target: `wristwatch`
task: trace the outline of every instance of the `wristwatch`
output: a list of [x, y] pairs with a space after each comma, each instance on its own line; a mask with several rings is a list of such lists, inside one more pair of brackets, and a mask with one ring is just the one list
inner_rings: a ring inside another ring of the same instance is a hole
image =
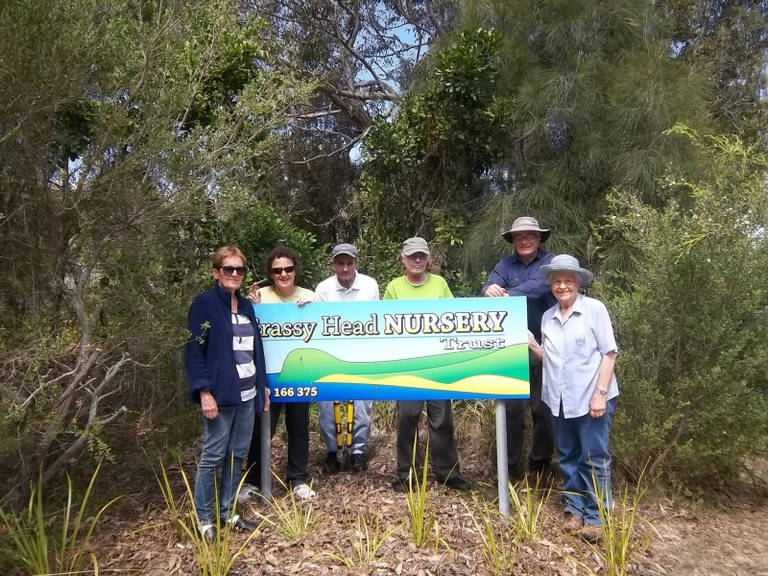
[[605, 389], [596, 388], [596, 392], [600, 395], [603, 396], [607, 396], [609, 390]]

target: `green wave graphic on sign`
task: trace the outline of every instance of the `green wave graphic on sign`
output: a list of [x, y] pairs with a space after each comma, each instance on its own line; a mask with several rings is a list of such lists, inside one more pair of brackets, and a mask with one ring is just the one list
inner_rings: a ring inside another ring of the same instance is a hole
[[528, 380], [528, 345], [523, 343], [497, 350], [473, 350], [398, 360], [371, 362], [345, 362], [323, 351], [310, 348], [291, 351], [286, 358], [277, 382], [306, 382], [317, 381], [331, 374], [340, 374], [361, 376], [366, 379], [379, 379], [395, 377], [399, 375], [408, 375], [442, 383], [452, 383], [464, 378], [480, 375], [495, 375], [524, 380]]

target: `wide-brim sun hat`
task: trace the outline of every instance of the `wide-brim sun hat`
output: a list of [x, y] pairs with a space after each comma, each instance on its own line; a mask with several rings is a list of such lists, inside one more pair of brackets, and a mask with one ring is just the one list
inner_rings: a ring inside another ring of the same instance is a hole
[[551, 275], [556, 272], [567, 272], [576, 274], [579, 279], [580, 286], [585, 286], [592, 282], [593, 278], [593, 273], [586, 269], [580, 267], [579, 262], [575, 257], [567, 254], [562, 254], [554, 256], [548, 265], [542, 265], [540, 269], [543, 277], [549, 283]]
[[517, 232], [533, 231], [538, 232], [541, 234], [540, 242], [544, 242], [550, 237], [551, 230], [541, 228], [538, 222], [534, 217], [524, 216], [516, 219], [513, 223], [512, 227], [507, 231], [502, 233], [502, 237], [509, 243], [514, 243], [513, 234]]

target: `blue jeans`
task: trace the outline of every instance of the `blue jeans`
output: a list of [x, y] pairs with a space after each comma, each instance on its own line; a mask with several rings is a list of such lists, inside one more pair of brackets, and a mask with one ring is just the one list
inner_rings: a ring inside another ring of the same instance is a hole
[[[372, 407], [372, 400], [355, 400], [354, 405], [353, 432], [353, 445], [347, 447], [352, 454], [363, 454], [367, 452], [367, 446], [371, 428], [370, 414]], [[333, 402], [327, 401], [318, 402], [318, 421], [328, 452], [337, 452], [337, 443]], [[348, 403], [342, 402], [342, 414], [346, 413]], [[343, 436], [347, 434], [344, 429]]]
[[225, 521], [232, 517], [235, 498], [242, 474], [243, 462], [247, 454], [254, 426], [255, 408], [255, 399], [250, 399], [235, 407], [219, 407], [219, 415], [213, 419], [202, 418], [203, 444], [202, 453], [198, 465], [194, 490], [194, 503], [199, 522], [203, 524], [214, 524], [212, 513], [213, 504], [217, 497], [216, 488], [217, 471], [221, 468], [221, 481], [218, 492], [218, 512], [220, 520]]
[[562, 498], [566, 513], [571, 513], [580, 518], [588, 525], [601, 525], [594, 485], [599, 486], [603, 499], [604, 510], [611, 510], [612, 505], [611, 482], [611, 456], [609, 450], [609, 439], [610, 425], [615, 408], [615, 398], [607, 402], [605, 415], [594, 419], [588, 414], [578, 418], [565, 419], [561, 408], [559, 417], [553, 417], [553, 425], [559, 457], [559, 465], [563, 482], [563, 491]]

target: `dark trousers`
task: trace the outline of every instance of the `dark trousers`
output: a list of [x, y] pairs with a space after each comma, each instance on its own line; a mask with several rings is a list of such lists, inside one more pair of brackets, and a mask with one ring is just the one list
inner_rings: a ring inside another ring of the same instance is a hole
[[[275, 434], [281, 412], [285, 410], [285, 422], [288, 436], [286, 482], [291, 487], [309, 483], [309, 413], [310, 403], [305, 402], [287, 403], [278, 403], [274, 402], [270, 404], [271, 438]], [[260, 487], [261, 483], [260, 472], [260, 449], [261, 437], [260, 418], [265, 417], [265, 413], [257, 413], [248, 456], [248, 471], [245, 482]]]
[[507, 451], [508, 457], [508, 468], [513, 475], [518, 469], [522, 455], [527, 414], [529, 407], [532, 415], [533, 425], [531, 446], [528, 463], [531, 468], [546, 466], [550, 464], [554, 449], [552, 419], [551, 409], [542, 401], [542, 363], [537, 359], [531, 356], [530, 365], [530, 400], [506, 400]]
[[[427, 408], [428, 431], [430, 458], [433, 470], [438, 481], [443, 482], [450, 477], [459, 476], [459, 463], [455, 441], [451, 402], [446, 400], [430, 400], [426, 401], [398, 401], [397, 409], [397, 477], [406, 483], [414, 460], [414, 449], [417, 445], [418, 424], [425, 404]], [[423, 466], [423, 462], [417, 462], [417, 472]]]

